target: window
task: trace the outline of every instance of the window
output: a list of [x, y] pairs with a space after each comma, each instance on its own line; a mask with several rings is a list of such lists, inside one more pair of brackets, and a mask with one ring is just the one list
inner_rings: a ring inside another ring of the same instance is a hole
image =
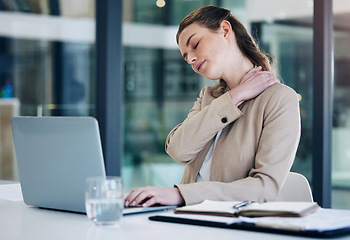
[[1, 24], [0, 43], [0, 156], [0, 179], [17, 180], [17, 175], [10, 126], [10, 118], [15, 115], [30, 116], [79, 116], [94, 115], [94, 87], [95, 83], [94, 74], [94, 43], [95, 39], [94, 32], [94, 0], [37, 1], [0, 1], [0, 20]]
[[350, 204], [349, 200], [350, 196], [350, 116], [350, 34], [350, 3], [338, 0], [333, 0], [334, 34], [334, 96], [333, 115], [332, 144], [332, 207], [337, 208], [343, 208], [350, 209]]

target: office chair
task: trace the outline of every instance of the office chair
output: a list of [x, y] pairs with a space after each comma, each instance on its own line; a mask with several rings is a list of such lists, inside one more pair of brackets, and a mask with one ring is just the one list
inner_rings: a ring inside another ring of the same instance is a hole
[[280, 191], [279, 195], [276, 200], [277, 201], [300, 201], [313, 202], [313, 198], [311, 189], [308, 180], [301, 174], [293, 172], [290, 172], [287, 177], [287, 178]]

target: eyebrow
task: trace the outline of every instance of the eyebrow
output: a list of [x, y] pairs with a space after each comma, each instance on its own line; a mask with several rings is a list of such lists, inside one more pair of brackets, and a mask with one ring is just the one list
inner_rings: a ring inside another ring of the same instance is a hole
[[[195, 34], [195, 33], [191, 35], [188, 39], [186, 43], [186, 45], [188, 48], [190, 41]], [[187, 60], [185, 58], [187, 57], [187, 53], [184, 53], [182, 57], [183, 57], [184, 60]]]

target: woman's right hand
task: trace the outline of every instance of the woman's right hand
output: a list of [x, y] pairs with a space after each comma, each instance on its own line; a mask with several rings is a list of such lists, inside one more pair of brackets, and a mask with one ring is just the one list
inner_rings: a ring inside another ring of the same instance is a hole
[[158, 187], [148, 186], [146, 187], [142, 187], [133, 189], [125, 199], [125, 207], [132, 206], [136, 206], [140, 204], [144, 207], [148, 207], [155, 204], [168, 205], [184, 205], [184, 200], [178, 188], [176, 187], [171, 188], [169, 187]]
[[277, 78], [272, 72], [266, 71], [261, 71], [262, 68], [260, 67], [255, 67], [250, 70], [246, 74], [238, 85], [229, 91], [230, 96], [235, 106], [239, 106], [242, 102], [247, 101], [256, 97], [257, 96], [269, 87], [275, 83], [280, 82]]

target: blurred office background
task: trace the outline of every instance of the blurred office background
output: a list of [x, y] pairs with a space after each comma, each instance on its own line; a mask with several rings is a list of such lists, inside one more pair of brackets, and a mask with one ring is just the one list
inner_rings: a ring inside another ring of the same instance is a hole
[[[180, 182], [184, 167], [175, 163], [164, 151], [164, 143], [168, 133], [176, 125], [184, 120], [203, 86], [216, 84], [195, 74], [181, 56], [176, 45], [175, 36], [178, 23], [191, 11], [205, 5], [216, 5], [231, 9], [233, 14], [244, 23], [258, 41], [261, 48], [277, 58], [277, 69], [284, 82], [296, 90], [301, 97], [300, 105], [302, 122], [302, 135], [296, 158], [292, 170], [304, 174], [312, 183], [312, 177], [313, 69], [313, 0], [127, 0], [123, 0], [123, 63], [124, 75], [123, 136], [122, 173], [127, 191], [135, 187], [150, 185], [167, 186]], [[28, 116], [94, 116], [96, 99], [95, 89], [99, 82], [96, 78], [95, 53], [95, 0], [0, 0], [0, 179], [9, 180], [18, 180], [10, 126], [10, 118], [17, 115]], [[332, 207], [350, 209], [350, 2], [346, 0], [333, 0], [334, 15], [334, 94], [332, 142]]]

